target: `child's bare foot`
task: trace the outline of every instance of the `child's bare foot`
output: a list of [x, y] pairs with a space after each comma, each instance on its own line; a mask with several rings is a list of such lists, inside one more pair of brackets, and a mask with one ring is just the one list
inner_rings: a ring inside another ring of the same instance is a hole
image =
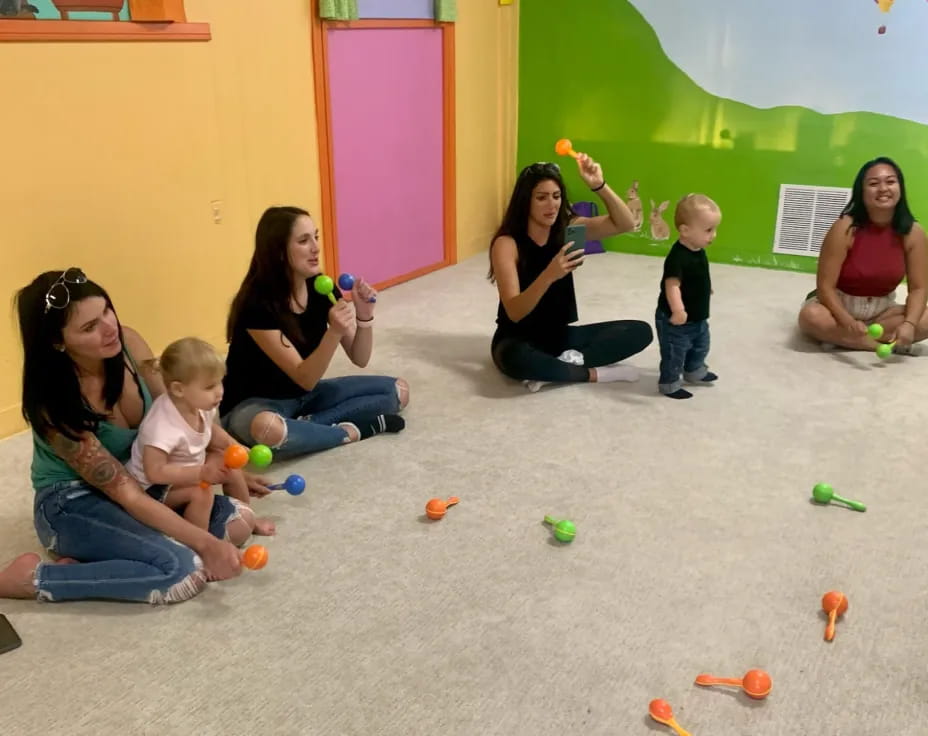
[[272, 520], [264, 518], [257, 518], [253, 530], [254, 535], [272, 536], [276, 534], [276, 525]]
[[35, 597], [36, 591], [34, 584], [35, 569], [41, 560], [38, 554], [32, 553], [26, 553], [17, 557], [4, 569], [0, 573], [0, 598], [19, 598], [26, 599]]

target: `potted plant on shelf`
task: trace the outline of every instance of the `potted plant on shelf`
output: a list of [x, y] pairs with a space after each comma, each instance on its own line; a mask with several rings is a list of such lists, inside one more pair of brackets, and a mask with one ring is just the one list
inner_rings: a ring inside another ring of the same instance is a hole
[[86, 11], [89, 12], [101, 12], [110, 13], [113, 21], [118, 21], [120, 12], [126, 0], [52, 0], [53, 5], [57, 8], [61, 15], [61, 20], [69, 20], [70, 13]]

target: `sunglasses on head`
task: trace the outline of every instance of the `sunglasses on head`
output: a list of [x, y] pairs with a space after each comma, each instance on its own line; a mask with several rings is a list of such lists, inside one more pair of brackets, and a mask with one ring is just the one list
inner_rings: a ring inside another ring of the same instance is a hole
[[547, 162], [536, 162], [525, 167], [520, 173], [520, 177], [530, 174], [546, 174], [558, 176], [560, 175], [560, 170], [558, 164]]
[[87, 278], [81, 269], [73, 267], [65, 270], [61, 275], [51, 286], [47, 292], [45, 298], [45, 314], [51, 309], [64, 309], [70, 304], [70, 292], [68, 288], [68, 284], [82, 284], [87, 282]]

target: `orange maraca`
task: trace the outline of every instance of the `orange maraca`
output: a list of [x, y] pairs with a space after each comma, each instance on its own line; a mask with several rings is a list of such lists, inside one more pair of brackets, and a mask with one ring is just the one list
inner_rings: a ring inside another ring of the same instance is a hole
[[[224, 454], [224, 462], [225, 466], [231, 469], [238, 469], [243, 467], [249, 462], [249, 453], [247, 449], [240, 445], [234, 444], [228, 446]], [[206, 481], [201, 481], [199, 485], [204, 489], [209, 488], [211, 484]]]
[[568, 139], [564, 138], [557, 141], [555, 146], [555, 150], [558, 155], [564, 156], [568, 155], [578, 159], [579, 155], [573, 149], [571, 141]]
[[670, 727], [680, 736], [690, 736], [692, 735], [681, 727], [677, 723], [674, 718], [672, 709], [670, 705], [666, 700], [660, 699], [655, 699], [650, 702], [649, 707], [649, 715], [654, 720]]
[[772, 688], [772, 680], [767, 672], [757, 669], [752, 669], [746, 673], [742, 679], [732, 678], [720, 678], [705, 674], [698, 675], [694, 683], [701, 686], [726, 685], [741, 687], [750, 698], [760, 700], [766, 698]]
[[436, 520], [440, 520], [445, 514], [448, 507], [458, 503], [460, 498], [454, 497], [450, 497], [447, 501], [437, 498], [430, 499], [427, 503], [426, 508], [426, 514], [429, 519]]
[[242, 553], [242, 564], [246, 567], [252, 570], [258, 570], [264, 567], [268, 561], [268, 551], [263, 545], [251, 545]]
[[846, 597], [843, 593], [836, 591], [829, 591], [822, 597], [822, 608], [829, 617], [825, 632], [825, 641], [832, 641], [835, 634], [835, 624], [836, 618], [846, 612], [848, 608], [848, 601]]

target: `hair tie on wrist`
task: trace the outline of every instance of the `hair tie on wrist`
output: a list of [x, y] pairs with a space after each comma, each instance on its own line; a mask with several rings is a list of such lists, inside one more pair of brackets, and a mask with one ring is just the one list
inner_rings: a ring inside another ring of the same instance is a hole
[[603, 189], [606, 185], [606, 181], [605, 178], [603, 182], [599, 187], [593, 188], [590, 190], [593, 192], [597, 192]]

